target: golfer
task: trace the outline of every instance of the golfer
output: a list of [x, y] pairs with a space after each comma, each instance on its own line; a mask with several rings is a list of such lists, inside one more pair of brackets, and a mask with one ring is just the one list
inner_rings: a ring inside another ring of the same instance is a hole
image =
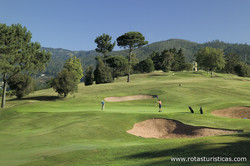
[[159, 106], [159, 112], [162, 112], [162, 103], [160, 99], [159, 100], [158, 102]]
[[102, 105], [102, 110], [106, 109], [105, 108], [105, 103], [102, 99], [101, 103]]

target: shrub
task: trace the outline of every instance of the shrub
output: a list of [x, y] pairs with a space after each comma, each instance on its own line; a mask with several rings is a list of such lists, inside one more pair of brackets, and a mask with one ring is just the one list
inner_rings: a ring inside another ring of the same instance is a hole
[[63, 95], [65, 97], [70, 93], [72, 93], [77, 92], [78, 88], [78, 82], [74, 75], [66, 69], [63, 69], [52, 81], [52, 86], [55, 91], [61, 96]]
[[192, 71], [193, 69], [193, 64], [189, 63], [186, 63], [185, 69], [188, 71]]
[[249, 70], [249, 66], [247, 64], [240, 62], [242, 63], [237, 64], [234, 68], [235, 73], [239, 76], [244, 77], [248, 76], [249, 72], [248, 74]]
[[8, 79], [8, 84], [10, 88], [17, 97], [17, 98], [21, 98], [26, 95], [34, 91], [35, 84], [33, 80], [30, 76], [22, 74], [23, 73], [19, 73], [14, 75]]

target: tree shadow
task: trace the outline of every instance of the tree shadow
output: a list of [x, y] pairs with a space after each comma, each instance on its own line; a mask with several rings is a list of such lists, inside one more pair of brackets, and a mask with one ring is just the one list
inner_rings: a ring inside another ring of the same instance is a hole
[[249, 138], [250, 141], [250, 132], [247, 133], [241, 133], [237, 134], [237, 137], [248, 138]]
[[45, 101], [54, 101], [62, 98], [58, 96], [36, 96], [34, 97], [27, 97], [19, 99], [17, 98], [11, 99], [7, 101], [21, 101], [30, 100]]
[[[250, 161], [250, 139], [248, 140], [241, 140], [236, 142], [214, 143], [202, 143], [185, 145], [185, 146], [177, 148], [162, 150], [155, 150], [143, 152], [135, 154], [122, 157], [128, 160], [135, 159], [141, 159], [145, 161], [149, 160], [148, 162], [144, 162], [143, 166], [166, 165], [205, 165], [211, 165], [230, 164], [249, 165]], [[230, 162], [226, 163], [222, 162], [214, 162], [210, 160], [210, 162], [198, 162], [190, 161], [186, 162], [176, 161], [171, 161], [171, 158], [177, 158], [180, 157], [207, 157], [205, 158], [210, 159], [213, 157], [246, 157], [249, 161], [235, 162]], [[236, 135], [236, 137], [250, 138], [250, 133], [244, 133]], [[225, 135], [220, 137], [227, 137]], [[150, 162], [153, 160], [155, 162]]]
[[148, 77], [161, 76], [168, 76], [168, 75], [160, 73], [154, 73], [149, 75], [148, 76]]

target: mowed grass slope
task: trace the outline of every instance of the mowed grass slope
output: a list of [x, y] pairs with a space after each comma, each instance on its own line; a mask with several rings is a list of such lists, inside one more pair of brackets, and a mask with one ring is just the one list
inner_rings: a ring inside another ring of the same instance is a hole
[[[52, 89], [38, 91], [21, 100], [13, 98], [8, 99], [6, 108], [0, 112], [0, 165], [54, 165], [153, 165], [177, 165], [181, 164], [214, 165], [219, 163], [171, 162], [170, 157], [210, 157], [214, 156], [237, 157], [247, 157], [250, 161], [250, 119], [234, 119], [212, 116], [210, 111], [235, 106], [250, 106], [250, 79], [224, 74], [217, 74], [212, 78], [205, 72], [178, 72], [173, 75], [172, 73], [154, 72], [155, 73], [133, 75], [130, 83], [126, 83], [126, 78], [119, 78], [114, 83], [89, 86], [87, 87], [79, 83], [79, 92], [64, 99], [60, 99]], [[238, 134], [197, 138], [167, 139], [146, 139], [127, 134], [126, 130], [131, 129], [136, 122], [142, 121], [151, 118], [163, 118], [174, 119], [190, 125], [230, 129], [244, 130], [244, 133]], [[163, 104], [163, 113], [157, 113], [156, 99], [118, 102], [112, 103], [107, 101], [105, 111], [101, 111], [101, 102], [105, 97], [137, 95], [144, 94], [158, 95]], [[195, 114], [190, 114], [188, 108], [189, 104], [195, 110]], [[199, 107], [204, 109], [204, 115], [199, 114]], [[229, 164], [246, 165], [246, 162]], [[221, 162], [220, 165], [227, 164]]]

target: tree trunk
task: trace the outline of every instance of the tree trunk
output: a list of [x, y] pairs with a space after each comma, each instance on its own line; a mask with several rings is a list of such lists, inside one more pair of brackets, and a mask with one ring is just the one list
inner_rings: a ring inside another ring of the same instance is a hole
[[3, 87], [2, 100], [1, 104], [1, 108], [4, 108], [5, 106], [6, 94], [7, 84], [6, 75], [4, 72], [3, 77], [3, 83], [4, 81]]
[[130, 82], [130, 73], [128, 73], [127, 82]]
[[131, 47], [129, 51], [128, 64], [129, 67], [128, 68], [128, 73], [127, 82], [130, 82], [130, 72], [131, 62], [132, 52], [132, 48]]
[[68, 93], [64, 93], [64, 98], [66, 98]]

